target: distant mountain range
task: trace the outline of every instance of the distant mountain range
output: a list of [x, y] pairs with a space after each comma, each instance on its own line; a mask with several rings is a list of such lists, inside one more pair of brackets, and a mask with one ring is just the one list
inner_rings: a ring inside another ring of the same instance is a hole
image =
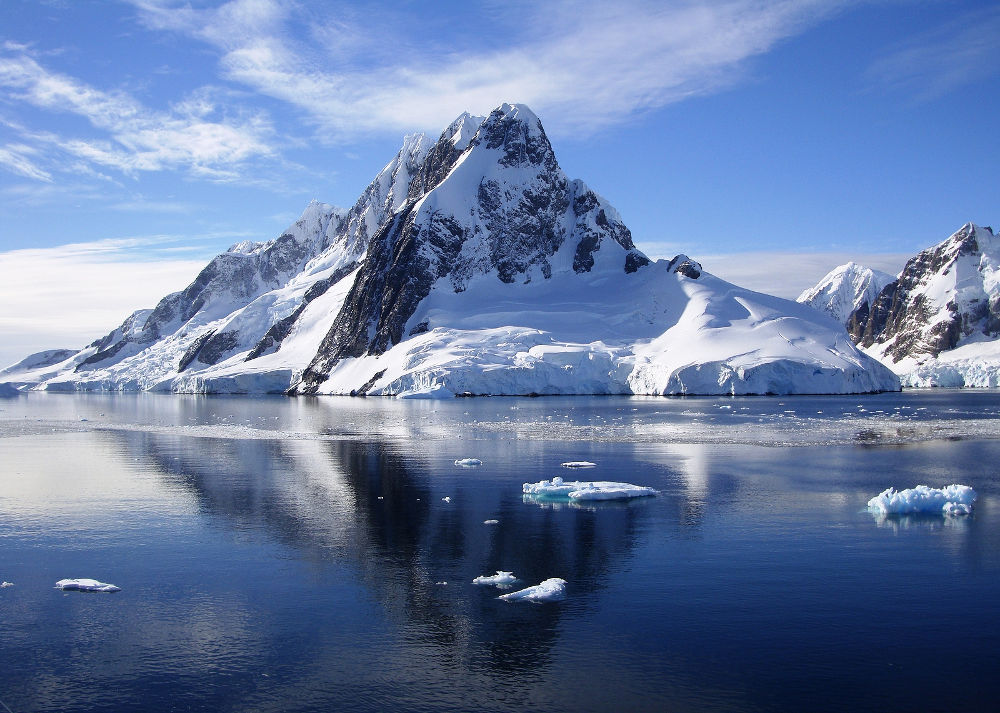
[[408, 136], [399, 152], [347, 211], [314, 201], [287, 231], [267, 243], [239, 243], [212, 260], [189, 286], [130, 316], [118, 328], [83, 349], [42, 352], [0, 372], [1, 382], [53, 391], [98, 390], [146, 390], [205, 393], [357, 394], [437, 397], [490, 394], [646, 394], [857, 393], [899, 389], [899, 381], [891, 371], [856, 348], [842, 326], [805, 305], [743, 289], [713, 276], [686, 255], [654, 262], [637, 249], [618, 212], [588, 186], [563, 174], [538, 118], [526, 106], [504, 104], [484, 118], [462, 114], [434, 141], [422, 135]]
[[967, 223], [945, 240], [909, 259], [900, 274], [894, 277], [851, 263], [834, 269], [814, 287], [802, 293], [798, 300], [830, 315], [845, 325], [853, 340], [869, 354], [892, 368], [907, 386], [960, 386], [993, 387], [1000, 385], [1000, 240], [990, 228]]

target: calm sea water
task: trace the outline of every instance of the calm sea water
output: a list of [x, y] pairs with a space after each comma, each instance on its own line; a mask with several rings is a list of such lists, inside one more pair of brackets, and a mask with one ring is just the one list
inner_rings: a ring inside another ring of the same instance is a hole
[[[462, 399], [447, 402], [124, 395], [33, 395], [0, 401], [0, 580], [13, 584], [0, 589], [0, 708], [11, 711], [995, 711], [1000, 703], [1000, 393], [935, 391], [860, 397], [676, 399], [622, 398]], [[980, 494], [972, 517], [876, 519], [864, 504], [885, 487], [969, 484]], [[628, 481], [657, 488], [657, 497], [588, 507], [541, 504], [522, 498], [521, 483], [555, 477]], [[553, 576], [568, 580], [566, 599], [544, 604], [502, 602], [499, 589], [472, 585], [473, 577], [512, 570], [525, 587]], [[90, 577], [121, 586], [117, 594], [63, 593], [52, 585], [68, 577]], [[598, 464], [584, 472], [559, 467], [577, 459]], [[453, 465], [466, 456], [484, 461], [477, 469]]]

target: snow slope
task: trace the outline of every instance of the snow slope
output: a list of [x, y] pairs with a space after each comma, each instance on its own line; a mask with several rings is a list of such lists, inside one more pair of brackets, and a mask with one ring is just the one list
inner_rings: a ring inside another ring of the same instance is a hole
[[856, 349], [840, 325], [803, 305], [746, 290], [716, 278], [686, 256], [654, 263], [636, 249], [618, 211], [582, 182], [569, 179], [559, 166], [540, 121], [526, 106], [505, 104], [484, 118], [463, 114], [434, 142], [420, 135], [406, 137], [402, 148], [347, 212], [314, 201], [291, 227], [272, 242], [239, 244], [214, 259], [187, 289], [167, 296], [153, 309], [134, 313], [115, 331], [76, 353], [40, 355], [0, 372], [0, 380], [47, 390], [158, 390], [175, 392], [345, 394], [439, 397], [468, 394], [631, 394], [849, 393], [899, 389], [899, 382], [891, 372]]

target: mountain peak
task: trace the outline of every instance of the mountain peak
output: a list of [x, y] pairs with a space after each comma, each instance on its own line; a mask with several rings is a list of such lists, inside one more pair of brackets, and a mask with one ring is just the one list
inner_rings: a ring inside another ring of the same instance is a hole
[[523, 105], [503, 104], [491, 112], [479, 127], [472, 145], [503, 152], [499, 163], [505, 166], [529, 165], [556, 168], [556, 161], [550, 144], [539, 119], [529, 108]]
[[467, 112], [463, 112], [460, 116], [453, 121], [445, 130], [438, 141], [450, 141], [456, 150], [460, 152], [465, 150], [469, 145], [485, 118], [481, 116], [474, 116]]
[[[713, 277], [687, 256], [653, 264], [637, 248], [615, 208], [580, 181], [570, 180], [560, 168], [538, 117], [525, 105], [502, 104], [484, 118], [462, 113], [435, 140], [413, 133], [347, 212], [314, 201], [285, 233], [267, 243], [250, 243], [216, 257], [184, 291], [165, 296], [154, 309], [137, 312], [106, 337], [54, 365], [19, 369], [19, 383], [44, 383], [48, 389], [150, 389], [189, 392], [264, 392], [447, 395], [470, 393], [838, 393], [899, 388], [892, 374], [857, 352], [844, 331], [790, 302], [746, 291]], [[759, 313], [786, 317], [757, 322]]]

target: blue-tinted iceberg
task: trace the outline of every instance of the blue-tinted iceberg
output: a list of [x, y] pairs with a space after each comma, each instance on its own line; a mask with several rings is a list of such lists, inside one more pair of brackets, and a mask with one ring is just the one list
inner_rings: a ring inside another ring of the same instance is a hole
[[76, 579], [63, 579], [56, 582], [56, 587], [65, 591], [109, 592], [116, 592], [120, 591], [120, 587], [112, 584], [103, 583], [97, 580], [85, 578], [78, 578]]
[[462, 467], [474, 467], [482, 465], [482, 460], [475, 458], [462, 458], [454, 461], [454, 465]]
[[914, 488], [898, 491], [890, 487], [868, 501], [868, 509], [874, 513], [882, 515], [941, 514], [951, 516], [969, 515], [977, 495], [971, 487], [965, 485], [953, 484], [940, 488], [934, 488], [924, 485], [919, 485]]
[[559, 578], [550, 578], [537, 585], [499, 596], [499, 599], [507, 601], [524, 601], [537, 602], [558, 601], [565, 597], [566, 580]]
[[608, 500], [625, 499], [655, 495], [656, 489], [627, 483], [606, 481], [565, 481], [560, 477], [556, 477], [551, 480], [544, 480], [537, 483], [524, 483], [522, 489], [524, 494], [540, 498], [567, 498], [574, 501]]

